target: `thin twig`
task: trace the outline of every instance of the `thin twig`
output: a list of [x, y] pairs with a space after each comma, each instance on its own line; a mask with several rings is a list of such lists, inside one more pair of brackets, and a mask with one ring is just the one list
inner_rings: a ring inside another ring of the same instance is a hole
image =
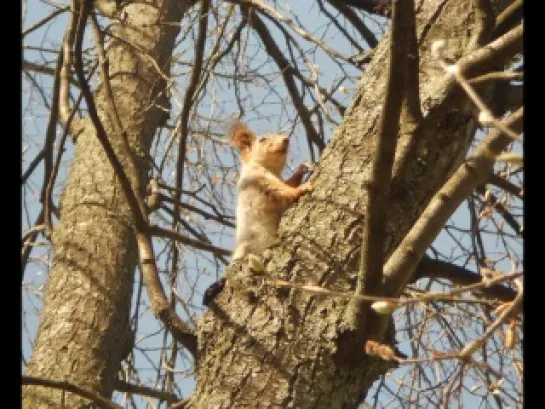
[[304, 126], [308, 140], [316, 145], [320, 151], [325, 148], [325, 144], [316, 131], [310, 117], [310, 113], [306, 107], [293, 78], [293, 74], [294, 70], [282, 53], [270, 33], [266, 26], [256, 13], [246, 6], [241, 6], [241, 9], [250, 26], [257, 32], [267, 52], [273, 59], [279, 68], [291, 98]]
[[56, 133], [56, 128], [59, 115], [59, 105], [61, 89], [61, 74], [64, 58], [63, 48], [61, 47], [57, 61], [55, 72], [54, 86], [50, 113], [43, 150], [44, 154], [44, 177], [43, 186], [40, 199], [44, 208], [44, 222], [50, 234], [52, 232], [51, 211], [50, 212], [51, 204], [52, 177], [53, 155], [53, 151]]
[[487, 182], [500, 188], [508, 192], [513, 195], [517, 196], [519, 199], [523, 200], [523, 189], [498, 175], [491, 173]]
[[50, 14], [33, 25], [24, 31], [23, 30], [22, 37], [23, 39], [29, 34], [38, 29], [59, 15], [69, 10], [71, 6], [65, 6], [65, 7], [57, 9]]
[[179, 399], [176, 394], [167, 392], [161, 390], [155, 389], [141, 385], [137, 385], [121, 380], [116, 380], [114, 385], [114, 389], [120, 392], [124, 392], [137, 394], [154, 398], [160, 399], [170, 403], [178, 401]]
[[474, 299], [461, 298], [457, 296], [463, 293], [481, 290], [496, 285], [501, 282], [505, 281], [514, 280], [522, 276], [522, 272], [503, 274], [493, 279], [472, 284], [456, 288], [448, 292], [429, 292], [417, 295], [412, 298], [401, 298], [384, 296], [362, 295], [358, 295], [353, 293], [336, 291], [314, 285], [303, 285], [275, 278], [265, 272], [254, 272], [254, 274], [262, 276], [267, 283], [275, 287], [284, 288], [289, 288], [313, 294], [319, 296], [328, 296], [366, 302], [384, 302], [389, 303], [396, 307], [422, 303], [429, 303], [438, 301], [442, 302], [459, 303], [474, 303], [491, 305], [492, 301], [486, 301]]
[[208, 244], [203, 242], [199, 240], [195, 240], [176, 232], [176, 231], [161, 228], [158, 226], [151, 225], [148, 230], [151, 235], [159, 237], [165, 237], [179, 242], [185, 245], [193, 247], [197, 249], [211, 252], [217, 255], [231, 256], [231, 251]]
[[511, 81], [523, 81], [523, 73], [515, 72], [492, 72], [473, 78], [469, 79], [468, 82], [473, 85], [478, 84], [485, 82], [494, 80]]
[[512, 314], [516, 310], [522, 305], [523, 297], [523, 291], [522, 286], [519, 286], [519, 293], [515, 299], [508, 308], [506, 308], [494, 322], [493, 324], [488, 327], [486, 331], [482, 336], [475, 340], [469, 343], [460, 353], [460, 359], [467, 359], [483, 345], [487, 338], [489, 338]]
[[355, 12], [340, 1], [336, 0], [329, 0], [329, 3], [339, 11], [354, 27], [357, 30], [367, 43], [369, 47], [373, 49], [378, 45], [378, 41], [374, 34], [365, 24], [358, 16]]
[[71, 392], [90, 400], [97, 404], [100, 408], [109, 409], [123, 409], [123, 407], [105, 398], [98, 393], [66, 381], [60, 381], [37, 377], [23, 375], [21, 379], [23, 385], [27, 385], [42, 386]]
[[[466, 286], [481, 283], [483, 278], [480, 274], [473, 272], [462, 267], [445, 261], [432, 259], [428, 257], [424, 257], [417, 266], [414, 276], [410, 281], [413, 282], [421, 278], [427, 277], [437, 279], [446, 279], [457, 285]], [[509, 302], [515, 299], [517, 293], [510, 288], [502, 285], [488, 283], [488, 285], [477, 288], [484, 296], [505, 302]]]

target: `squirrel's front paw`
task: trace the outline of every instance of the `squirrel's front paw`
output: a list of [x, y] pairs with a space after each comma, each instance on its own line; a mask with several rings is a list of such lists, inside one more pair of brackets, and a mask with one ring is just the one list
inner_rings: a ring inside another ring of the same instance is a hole
[[313, 191], [313, 189], [312, 185], [308, 182], [305, 183], [299, 186], [299, 190], [301, 194], [303, 194], [308, 193]]
[[303, 174], [312, 173], [314, 169], [313, 163], [305, 162], [301, 164], [300, 164], [297, 170], [297, 172], [299, 172]]

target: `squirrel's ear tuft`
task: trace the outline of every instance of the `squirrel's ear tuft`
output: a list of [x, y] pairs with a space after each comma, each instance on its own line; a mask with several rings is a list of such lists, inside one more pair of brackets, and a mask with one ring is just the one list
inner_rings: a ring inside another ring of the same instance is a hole
[[227, 137], [231, 145], [239, 149], [243, 152], [250, 149], [256, 138], [253, 132], [244, 124], [238, 120], [234, 120], [228, 127], [227, 132]]

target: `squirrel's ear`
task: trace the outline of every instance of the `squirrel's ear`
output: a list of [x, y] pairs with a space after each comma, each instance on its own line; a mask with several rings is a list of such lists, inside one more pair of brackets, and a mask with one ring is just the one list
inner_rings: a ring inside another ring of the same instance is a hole
[[235, 121], [228, 128], [227, 136], [230, 143], [235, 147], [236, 147], [244, 153], [245, 151], [250, 149], [254, 142], [256, 138], [254, 134], [246, 125], [239, 121]]

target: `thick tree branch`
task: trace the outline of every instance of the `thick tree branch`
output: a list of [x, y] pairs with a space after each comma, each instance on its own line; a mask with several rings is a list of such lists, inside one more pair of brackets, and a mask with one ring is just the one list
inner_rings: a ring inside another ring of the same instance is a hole
[[[414, 12], [408, 13], [405, 17], [407, 26], [405, 31], [407, 46], [406, 71], [406, 75], [404, 83], [404, 96], [401, 117], [401, 131], [403, 135], [410, 135], [419, 124], [422, 118], [420, 95], [419, 66], [419, 55], [415, 16]], [[414, 0], [410, 2], [414, 7]]]
[[[362, 398], [361, 393], [387, 369], [372, 358], [362, 353], [361, 346], [343, 322], [348, 300], [312, 296], [305, 291], [272, 290], [245, 265], [235, 264], [229, 270], [225, 289], [216, 300], [216, 308], [209, 310], [200, 322], [202, 356], [197, 373], [197, 389], [190, 402], [191, 407], [203, 407], [211, 401], [220, 406], [233, 402], [232, 391], [237, 390], [237, 404], [250, 406], [259, 397], [280, 406], [286, 401], [297, 407], [356, 407]], [[299, 287], [309, 285], [353, 295], [361, 245], [361, 224], [368, 211], [357, 198], [361, 197], [373, 156], [368, 144], [378, 132], [383, 97], [386, 86], [384, 70], [388, 62], [388, 40], [379, 45], [350, 107], [311, 180], [316, 189], [285, 214], [279, 229], [280, 240], [262, 255], [264, 270], [277, 279]], [[465, 98], [460, 92], [452, 93], [444, 92], [442, 76], [428, 55], [421, 55], [420, 70], [425, 81], [420, 84], [422, 103], [434, 116], [426, 131], [418, 134], [419, 143], [414, 150], [399, 152], [403, 167], [397, 167], [388, 210], [388, 241], [383, 244], [390, 252], [398, 244], [448, 175], [463, 161], [475, 124], [465, 109]], [[467, 12], [462, 13], [459, 2], [420, 2], [419, 31], [430, 31], [422, 37], [421, 50], [429, 49], [432, 40], [440, 36], [454, 36], [452, 54], [461, 56], [481, 28], [475, 21], [475, 2], [463, 2]], [[218, 355], [224, 352], [231, 365], [227, 369]], [[442, 110], [442, 104], [447, 98], [454, 109]], [[446, 4], [440, 10], [437, 3]], [[309, 362], [308, 351], [313, 355]]]
[[[158, 273], [148, 228], [147, 214], [144, 202], [131, 186], [131, 182], [110, 143], [103, 125], [98, 115], [94, 99], [83, 73], [82, 54], [82, 46], [86, 23], [91, 11], [89, 3], [83, 2], [79, 15], [76, 33], [75, 50], [75, 70], [88, 108], [89, 116], [95, 128], [96, 134], [104, 150], [118, 177], [133, 217], [135, 227], [140, 259], [140, 265], [150, 299], [152, 310], [172, 333], [175, 339], [183, 345], [195, 356], [196, 350], [196, 337], [183, 321], [179, 318], [166, 299]], [[136, 189], [139, 184], [138, 175], [132, 178]], [[132, 175], [136, 170], [129, 167], [129, 171]], [[127, 147], [122, 143], [118, 145], [122, 149]]]
[[[83, 6], [79, 11], [79, 18], [76, 32], [75, 51], [74, 49], [75, 59], [74, 64], [77, 77], [80, 84], [85, 101], [88, 107], [89, 116], [95, 128], [97, 137], [101, 143], [119, 179], [127, 200], [129, 206], [133, 215], [136, 228], [141, 231], [146, 229], [147, 224], [145, 207], [142, 200], [139, 200], [124, 169], [113, 148], [110, 143], [104, 127], [99, 117], [92, 93], [85, 78], [83, 70], [82, 46], [86, 23], [91, 11], [91, 9], [87, 2], [83, 2]], [[72, 52], [69, 49], [68, 53]]]
[[[495, 161], [494, 157], [502, 152], [512, 140], [498, 130], [493, 130], [482, 141], [471, 158], [465, 161], [432, 199], [427, 207], [401, 243], [390, 257], [384, 268], [386, 295], [398, 295], [410, 278], [416, 266], [450, 216], [471, 193], [475, 187], [485, 182], [489, 176]], [[521, 108], [505, 120], [504, 124], [517, 132], [521, 131], [522, 125], [523, 109]]]
[[523, 29], [522, 23], [507, 33], [486, 45], [461, 58], [457, 63], [462, 73], [467, 76], [471, 76], [473, 72], [478, 71], [483, 72], [495, 66], [505, 64], [506, 60], [510, 58], [514, 55], [522, 51]]
[[[394, 162], [401, 110], [404, 95], [405, 75], [409, 43], [409, 29], [414, 27], [414, 2], [410, 0], [393, 0], [393, 17], [390, 53], [389, 69], [384, 102], [375, 148], [375, 154], [368, 183], [368, 193], [366, 197], [366, 215], [362, 241], [362, 245], [358, 277], [355, 291], [355, 295], [380, 295], [380, 286], [382, 282], [382, 270], [384, 255], [384, 244], [387, 201], [389, 196], [393, 162]], [[348, 319], [354, 327], [361, 331], [365, 330], [369, 306], [358, 302], [352, 302], [349, 308]]]

